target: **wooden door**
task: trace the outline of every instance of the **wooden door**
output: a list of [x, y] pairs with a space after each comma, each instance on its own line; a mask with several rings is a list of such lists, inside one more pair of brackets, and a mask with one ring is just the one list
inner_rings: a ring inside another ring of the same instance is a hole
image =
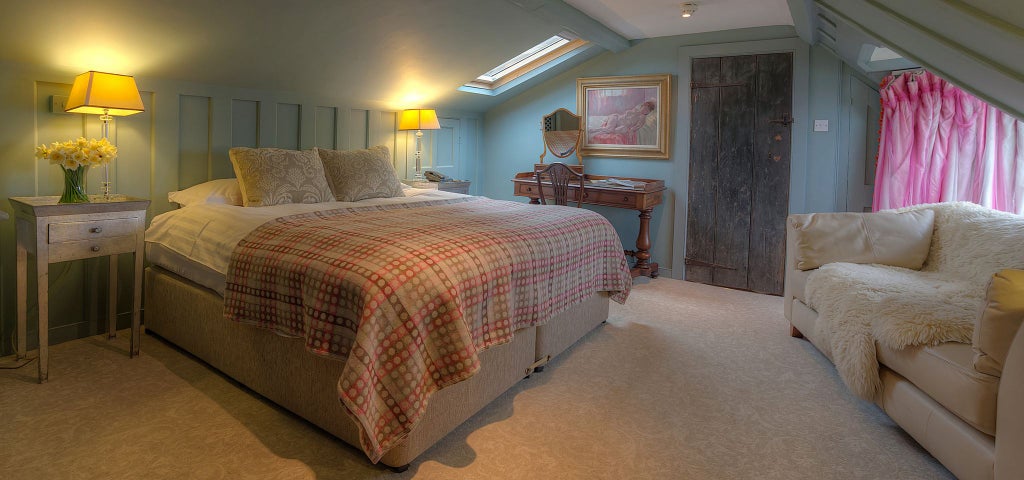
[[785, 245], [785, 219], [788, 214], [792, 111], [792, 53], [693, 59], [692, 63], [690, 168], [686, 250], [686, 280], [779, 295], [783, 288]]

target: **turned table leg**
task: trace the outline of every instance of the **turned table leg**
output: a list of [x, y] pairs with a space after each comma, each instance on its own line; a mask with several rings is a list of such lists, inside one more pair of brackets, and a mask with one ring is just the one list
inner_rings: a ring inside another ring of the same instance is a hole
[[640, 221], [640, 226], [638, 236], [636, 242], [636, 252], [628, 252], [637, 259], [636, 265], [631, 270], [632, 277], [641, 276], [648, 276], [655, 279], [658, 275], [658, 264], [650, 261], [651, 255], [649, 251], [651, 247], [649, 228], [650, 221], [653, 208], [649, 208], [640, 211], [639, 215]]

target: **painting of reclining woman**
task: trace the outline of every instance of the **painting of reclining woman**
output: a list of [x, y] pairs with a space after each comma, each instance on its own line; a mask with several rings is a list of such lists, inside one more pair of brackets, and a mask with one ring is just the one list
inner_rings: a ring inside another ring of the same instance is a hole
[[667, 158], [668, 87], [669, 75], [653, 75], [638, 77], [578, 78], [578, 107], [583, 118], [585, 135], [583, 149], [584, 155], [603, 156], [657, 158]]

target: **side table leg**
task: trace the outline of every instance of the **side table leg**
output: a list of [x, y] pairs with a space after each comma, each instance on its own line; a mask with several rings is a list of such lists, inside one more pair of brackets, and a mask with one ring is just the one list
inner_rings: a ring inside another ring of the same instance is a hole
[[134, 253], [134, 285], [130, 351], [130, 357], [138, 356], [140, 351], [141, 315], [142, 290], [143, 280], [144, 235], [141, 233], [137, 235], [137, 247]]
[[38, 365], [38, 371], [39, 383], [45, 383], [48, 378], [48, 270], [49, 266], [48, 257], [48, 252], [44, 249], [37, 249], [36, 258], [37, 269], [38, 331], [39, 344]]
[[649, 251], [651, 247], [649, 228], [650, 221], [653, 208], [641, 210], [639, 215], [640, 221], [640, 226], [638, 236], [636, 242], [636, 251], [634, 256], [637, 260], [636, 264], [631, 270], [632, 276], [650, 276], [652, 279], [657, 277], [658, 264], [649, 262], [651, 256]]
[[109, 256], [108, 287], [108, 339], [112, 339], [116, 338], [117, 297], [118, 271], [118, 255], [114, 254]]
[[21, 359], [27, 357], [27, 250], [19, 237], [17, 242], [16, 251], [16, 291], [17, 313], [17, 335], [16, 358]]

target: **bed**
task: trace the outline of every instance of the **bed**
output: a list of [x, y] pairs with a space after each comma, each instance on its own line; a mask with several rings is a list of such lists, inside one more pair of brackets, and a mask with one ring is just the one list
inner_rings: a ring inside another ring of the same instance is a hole
[[[614, 228], [594, 212], [568, 207], [541, 207], [432, 190], [406, 189], [400, 197], [251, 208], [216, 202], [200, 202], [156, 217], [147, 231], [146, 255], [151, 264], [145, 278], [146, 329], [187, 350], [239, 382], [365, 452], [371, 461], [400, 469], [524, 377], [560, 353], [607, 318], [610, 299], [624, 302], [632, 281]], [[486, 258], [507, 255], [519, 259], [498, 269]], [[550, 256], [560, 248], [570, 248], [565, 259]], [[511, 234], [488, 228], [506, 223]], [[544, 224], [531, 236], [526, 224]], [[357, 236], [367, 243], [341, 246]], [[504, 239], [514, 233], [525, 244]], [[420, 266], [429, 276], [409, 273]], [[360, 284], [360, 293], [345, 293]]]

